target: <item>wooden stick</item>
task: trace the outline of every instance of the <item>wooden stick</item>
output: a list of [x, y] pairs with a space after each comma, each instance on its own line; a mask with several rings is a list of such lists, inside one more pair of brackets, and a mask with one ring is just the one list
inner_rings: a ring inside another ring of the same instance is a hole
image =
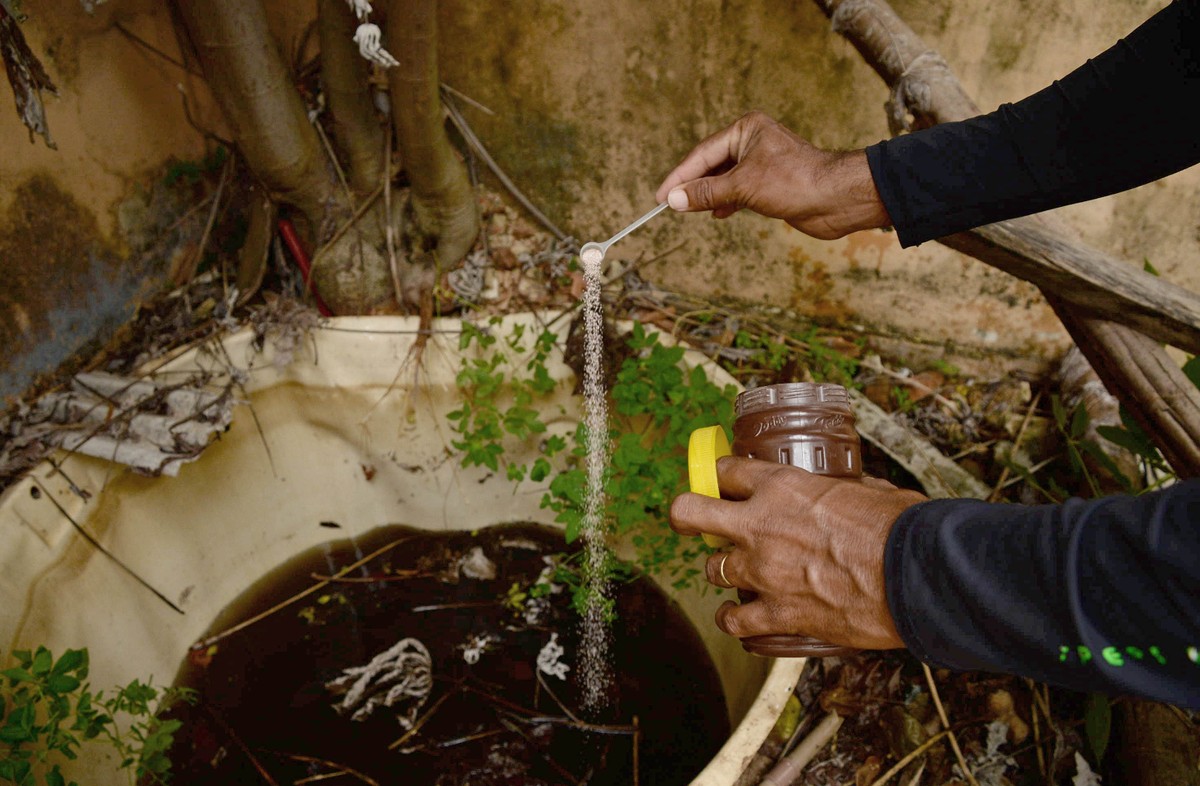
[[447, 699], [452, 695], [453, 691], [448, 691], [437, 699], [431, 707], [399, 738], [388, 745], [388, 750], [393, 750], [399, 748], [405, 742], [419, 731], [421, 727], [425, 724]]
[[270, 775], [262, 764], [236, 732], [209, 704], [203, 704], [205, 711], [247, 758], [264, 781], [271, 786], [279, 786], [276, 780]]
[[317, 764], [338, 770], [325, 776], [315, 776], [297, 781], [296, 784], [312, 781], [318, 777], [349, 775], [371, 786], [381, 786], [376, 780], [348, 766], [321, 758], [307, 755], [291, 753], [282, 753], [283, 756], [300, 762]]
[[[1014, 455], [1019, 449], [1030, 420], [1040, 400], [1041, 393], [1040, 389], [1035, 395], [1026, 412], [1014, 440], [1012, 451]], [[1010, 471], [1009, 466], [1005, 466], [991, 493], [988, 497], [988, 501], [995, 501], [998, 497], [1001, 490], [1005, 487]]]
[[932, 673], [927, 664], [922, 663], [922, 667], [941, 722], [948, 735], [953, 750], [966, 778], [974, 786], [979, 786], [978, 782], [967, 764], [958, 744], [956, 736], [951, 729], [947, 714], [941, 702]]
[[793, 782], [801, 771], [833, 738], [844, 721], [836, 712], [830, 712], [792, 752], [779, 761], [761, 781], [761, 786], [787, 786]]
[[640, 766], [639, 757], [640, 729], [638, 716], [634, 715], [632, 721], [633, 728], [632, 747], [632, 774], [633, 786], [639, 786], [639, 770]]
[[891, 768], [869, 785], [872, 786], [881, 786], [906, 767], [912, 761], [924, 753], [935, 744], [945, 737], [949, 735], [949, 731], [943, 730], [926, 741], [901, 759]]
[[[329, 585], [332, 580], [323, 580], [279, 603], [267, 610], [212, 636], [206, 638], [192, 645], [191, 650], [205, 649], [215, 643], [266, 618], [280, 610], [313, 593]], [[365, 557], [340, 571], [338, 575], [343, 575], [352, 571], [407, 541], [415, 536], [406, 536], [383, 546]]]

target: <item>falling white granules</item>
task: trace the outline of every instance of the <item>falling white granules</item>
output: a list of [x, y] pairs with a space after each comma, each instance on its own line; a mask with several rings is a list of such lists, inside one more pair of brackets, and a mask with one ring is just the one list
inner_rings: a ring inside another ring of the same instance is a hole
[[586, 566], [585, 577], [588, 603], [584, 614], [582, 639], [578, 662], [580, 683], [583, 690], [583, 708], [593, 710], [601, 709], [607, 704], [612, 675], [609, 657], [611, 633], [604, 614], [607, 599], [611, 593], [604, 572], [607, 555], [604, 520], [605, 502], [604, 475], [609, 455], [607, 410], [602, 369], [603, 319], [600, 298], [600, 264], [604, 255], [599, 249], [589, 249], [581, 256], [585, 277], [585, 288], [583, 305], [585, 334], [584, 347], [584, 414], [586, 465], [588, 483], [581, 529], [584, 542]]

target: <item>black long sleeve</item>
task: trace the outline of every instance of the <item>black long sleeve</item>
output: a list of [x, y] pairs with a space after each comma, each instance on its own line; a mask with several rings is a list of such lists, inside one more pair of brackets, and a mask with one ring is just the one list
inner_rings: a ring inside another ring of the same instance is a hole
[[1086, 501], [1074, 499], [1062, 505], [1026, 506], [966, 500], [938, 500], [920, 504], [903, 513], [890, 535], [884, 562], [889, 605], [904, 643], [921, 660], [955, 669], [1014, 673], [1079, 690], [1133, 694], [1200, 710], [1200, 479], [1138, 497], [1122, 496]]
[[1100, 197], [1150, 182], [1200, 162], [1200, 135], [1192, 115], [1200, 97], [1200, 0], [1176, 0], [1120, 42], [1060, 80], [1028, 98], [973, 119], [939, 125], [879, 143], [867, 149], [868, 161], [879, 192], [904, 247], [982, 225]]

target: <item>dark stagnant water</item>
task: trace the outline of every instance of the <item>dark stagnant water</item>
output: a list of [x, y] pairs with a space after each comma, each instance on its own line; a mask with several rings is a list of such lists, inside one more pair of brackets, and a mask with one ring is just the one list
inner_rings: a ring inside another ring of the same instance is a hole
[[[580, 717], [581, 687], [575, 683], [580, 619], [569, 607], [568, 590], [556, 594], [532, 622], [506, 601], [514, 584], [522, 590], [533, 584], [546, 566], [543, 557], [567, 551], [560, 532], [535, 525], [506, 525], [477, 532], [437, 533], [390, 526], [353, 541], [332, 542], [305, 553], [267, 575], [220, 615], [206, 635], [220, 632], [302, 590], [401, 537], [406, 542], [336, 582], [218, 643], [211, 657], [190, 657], [175, 682], [199, 691], [197, 704], [172, 711], [184, 722], [171, 753], [176, 784], [259, 784], [274, 783], [490, 785], [587, 784], [594, 786], [686, 784], [717, 751], [730, 732], [720, 680], [694, 627], [651, 581], [641, 578], [614, 591], [618, 615], [610, 655], [616, 680], [605, 717]], [[569, 670], [565, 678], [538, 672], [537, 657], [555, 632]], [[467, 578], [459, 562], [477, 546], [495, 567], [494, 579]], [[336, 685], [346, 668], [361, 667], [391, 649], [394, 657], [371, 678], [357, 672]], [[473, 664], [464, 655], [482, 636], [489, 642]], [[364, 698], [339, 711], [360, 681]], [[354, 720], [372, 695], [381, 701]], [[390, 707], [382, 701], [393, 687], [399, 697]], [[417, 731], [408, 733], [400, 718], [416, 721]]]

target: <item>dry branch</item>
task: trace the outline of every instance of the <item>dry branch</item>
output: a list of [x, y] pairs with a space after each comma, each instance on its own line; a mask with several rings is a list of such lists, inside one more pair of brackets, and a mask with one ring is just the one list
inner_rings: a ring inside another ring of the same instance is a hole
[[[1081, 246], [1041, 216], [999, 223], [940, 241], [987, 263], [1042, 286], [1047, 299], [1106, 385], [1145, 428], [1179, 476], [1200, 476], [1200, 394], [1157, 342], [1166, 342], [1194, 352], [1200, 348], [1196, 317], [1199, 297], [1164, 285], [1118, 261]], [[979, 112], [943, 59], [933, 51], [881, 0], [814, 0], [830, 18], [835, 31], [845, 35], [892, 89], [888, 110], [893, 132], [960, 120]], [[1125, 326], [1136, 326], [1145, 336]]]

